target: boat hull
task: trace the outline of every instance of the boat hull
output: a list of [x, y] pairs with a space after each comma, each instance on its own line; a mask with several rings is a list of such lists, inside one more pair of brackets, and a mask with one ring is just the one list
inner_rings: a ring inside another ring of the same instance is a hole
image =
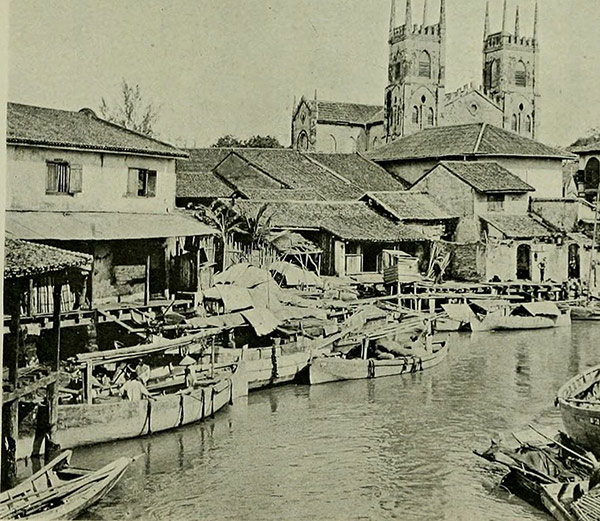
[[440, 363], [447, 356], [448, 346], [445, 341], [435, 353], [422, 357], [408, 357], [390, 360], [345, 359], [337, 357], [318, 357], [311, 360], [308, 366], [308, 381], [312, 385], [338, 381], [385, 377], [418, 372], [431, 368]]
[[474, 318], [470, 321], [471, 330], [475, 332], [499, 330], [517, 330], [540, 329], [569, 326], [571, 322], [569, 313], [562, 314], [556, 317], [540, 316], [522, 316], [506, 315], [499, 311], [487, 314], [482, 319]]
[[596, 383], [600, 380], [600, 364], [574, 377], [561, 387], [558, 392], [557, 400], [565, 430], [575, 441], [594, 453], [595, 457], [600, 458], [600, 402], [594, 406], [573, 401], [575, 397]]
[[63, 449], [131, 438], [172, 429], [202, 420], [213, 415], [230, 403], [237, 397], [247, 394], [247, 382], [244, 370], [241, 363], [231, 375], [224, 377], [209, 385], [197, 387], [191, 391], [158, 396], [153, 400], [128, 401], [124, 400], [90, 404], [59, 405], [56, 440]]

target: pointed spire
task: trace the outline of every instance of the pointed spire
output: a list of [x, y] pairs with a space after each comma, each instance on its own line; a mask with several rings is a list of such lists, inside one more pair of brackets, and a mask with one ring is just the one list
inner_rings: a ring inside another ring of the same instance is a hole
[[440, 29], [446, 30], [445, 29], [446, 21], [446, 17], [445, 0], [440, 0]]
[[535, 6], [534, 17], [533, 38], [536, 43], [537, 43], [538, 35], [538, 4], [537, 0], [536, 1]]
[[426, 27], [427, 16], [428, 10], [428, 0], [424, 0], [423, 9], [423, 19], [422, 23], [423, 27]]
[[515, 19], [515, 27], [514, 34], [516, 38], [519, 38], [520, 34], [519, 19], [519, 7], [517, 4], [516, 8]]
[[507, 15], [507, 0], [504, 0], [503, 12], [502, 25], [502, 33], [505, 33], [506, 29]]
[[407, 30], [411, 30], [413, 25], [412, 22], [412, 9], [411, 0], [406, 0], [406, 6], [405, 23]]
[[390, 23], [390, 33], [392, 33], [397, 26], [396, 25], [396, 0], [391, 0], [391, 4]]
[[489, 35], [490, 30], [489, 9], [489, 0], [486, 3], [486, 8], [484, 22], [484, 41], [486, 40], [488, 35]]

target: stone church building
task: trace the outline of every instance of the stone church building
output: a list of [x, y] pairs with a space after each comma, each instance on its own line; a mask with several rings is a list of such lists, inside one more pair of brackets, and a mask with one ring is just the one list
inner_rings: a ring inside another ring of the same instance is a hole
[[364, 152], [429, 127], [483, 122], [535, 139], [537, 133], [536, 106], [538, 98], [536, 76], [539, 51], [537, 33], [537, 2], [533, 24], [533, 33], [531, 37], [521, 35], [518, 5], [513, 28], [508, 25], [507, 0], [504, 3], [501, 31], [490, 33], [489, 6], [486, 6], [483, 36], [483, 86], [476, 87], [471, 84], [449, 93], [445, 91], [446, 48], [446, 23], [445, 0], [440, 0], [438, 22], [427, 26], [428, 0], [424, 0], [423, 23], [415, 23], [412, 8], [412, 0], [407, 0], [403, 26], [397, 24], [396, 0], [392, 0], [390, 17], [388, 83], [384, 90], [384, 106], [324, 101], [302, 97], [293, 109], [291, 129], [292, 146], [299, 150], [323, 152]]

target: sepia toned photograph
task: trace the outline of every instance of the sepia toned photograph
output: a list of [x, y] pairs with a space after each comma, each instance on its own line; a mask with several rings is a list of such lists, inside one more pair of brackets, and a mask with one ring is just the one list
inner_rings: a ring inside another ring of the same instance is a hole
[[6, 146], [2, 158], [3, 299], [0, 519], [60, 520], [356, 521], [600, 521], [600, 32], [600, 1], [594, 0], [5, 0], [0, 7], [0, 117]]

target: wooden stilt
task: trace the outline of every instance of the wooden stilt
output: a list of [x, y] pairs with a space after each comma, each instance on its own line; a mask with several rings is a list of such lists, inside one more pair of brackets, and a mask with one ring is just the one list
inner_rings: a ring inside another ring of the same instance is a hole
[[149, 305], [150, 299], [150, 255], [147, 255], [146, 259], [145, 276], [144, 299], [144, 305]]
[[[47, 462], [55, 457], [60, 450], [60, 446], [56, 442], [56, 434], [58, 415], [58, 380], [48, 386], [46, 394], [48, 405], [48, 423], [45, 456]], [[53, 329], [55, 344], [55, 352], [52, 361], [52, 371], [58, 373], [60, 366], [61, 326], [61, 305], [62, 281], [60, 279], [55, 282], [53, 293]]]

